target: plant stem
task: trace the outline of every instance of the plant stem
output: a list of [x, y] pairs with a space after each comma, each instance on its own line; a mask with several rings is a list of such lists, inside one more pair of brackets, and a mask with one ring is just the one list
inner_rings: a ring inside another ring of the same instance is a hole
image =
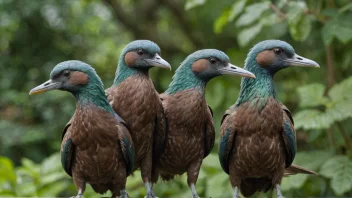
[[327, 73], [328, 85], [328, 89], [330, 89], [335, 83], [334, 72], [333, 57], [334, 59], [333, 54], [333, 50], [331, 45], [327, 45], [329, 46], [326, 46], [326, 50], [327, 64]]
[[346, 145], [346, 149], [349, 150], [351, 150], [352, 146], [351, 145], [351, 141], [349, 136], [344, 129], [341, 123], [342, 122], [336, 122], [337, 126], [343, 137]]

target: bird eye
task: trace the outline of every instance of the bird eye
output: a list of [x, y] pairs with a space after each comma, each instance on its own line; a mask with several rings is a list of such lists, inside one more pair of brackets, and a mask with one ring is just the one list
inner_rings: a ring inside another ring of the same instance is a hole
[[280, 55], [282, 54], [283, 50], [280, 48], [275, 48], [273, 49], [275, 54]]
[[138, 55], [142, 56], [143, 54], [143, 50], [142, 49], [138, 49], [137, 52]]
[[63, 72], [63, 74], [65, 77], [69, 77], [70, 75], [70, 71], [66, 70]]
[[208, 59], [211, 64], [215, 64], [217, 61], [217, 59], [212, 57]]

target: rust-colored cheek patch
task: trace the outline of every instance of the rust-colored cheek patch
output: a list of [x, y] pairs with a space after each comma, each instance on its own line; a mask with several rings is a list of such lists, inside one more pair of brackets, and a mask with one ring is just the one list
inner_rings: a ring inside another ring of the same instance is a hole
[[192, 71], [196, 73], [197, 73], [207, 70], [209, 68], [209, 64], [208, 60], [205, 59], [201, 59], [196, 61], [192, 64]]
[[261, 52], [257, 55], [256, 60], [257, 62], [260, 66], [265, 67], [273, 63], [276, 58], [276, 56], [272, 50], [266, 50]]
[[82, 72], [76, 71], [74, 73], [73, 71], [70, 75], [69, 83], [73, 85], [84, 85], [88, 83], [88, 75]]
[[128, 52], [127, 54], [126, 52], [125, 59], [124, 57], [126, 65], [131, 66], [135, 65], [136, 62], [138, 58], [138, 55], [134, 52]]

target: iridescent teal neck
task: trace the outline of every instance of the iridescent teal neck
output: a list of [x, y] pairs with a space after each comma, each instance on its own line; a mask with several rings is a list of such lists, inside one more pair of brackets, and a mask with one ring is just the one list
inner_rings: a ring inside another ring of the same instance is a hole
[[125, 64], [124, 59], [124, 55], [123, 53], [120, 57], [117, 68], [114, 81], [113, 84], [113, 86], [118, 86], [118, 85], [129, 77], [135, 75], [138, 71], [135, 69], [129, 67]]
[[102, 84], [99, 83], [89, 82], [89, 84], [82, 88], [72, 93], [76, 97], [77, 104], [84, 106], [93, 104], [102, 109], [113, 114], [115, 114], [114, 110], [112, 108], [108, 102], [105, 93], [104, 89]]
[[183, 64], [185, 65], [181, 65], [176, 71], [175, 74], [171, 83], [166, 91], [169, 95], [171, 95], [175, 93], [189, 89], [197, 89], [204, 93], [205, 91], [206, 82], [205, 82], [197, 77], [191, 70], [191, 65], [189, 65]]
[[260, 67], [255, 60], [249, 60], [244, 68], [256, 75], [256, 79], [250, 78], [242, 78], [241, 83], [241, 87], [239, 97], [236, 103], [237, 106], [245, 102], [251, 102], [253, 106], [255, 106], [260, 109], [262, 109], [266, 103], [270, 96], [271, 97], [276, 98], [276, 96], [273, 81], [273, 75], [270, 71]]

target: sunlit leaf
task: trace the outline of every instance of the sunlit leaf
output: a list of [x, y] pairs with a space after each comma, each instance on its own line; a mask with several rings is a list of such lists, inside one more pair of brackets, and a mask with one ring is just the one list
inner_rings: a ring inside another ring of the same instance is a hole
[[262, 28], [262, 26], [259, 22], [258, 24], [252, 26], [244, 29], [238, 34], [237, 39], [240, 46], [246, 46], [255, 36], [259, 34]]
[[324, 97], [325, 86], [323, 84], [319, 84], [315, 83], [317, 84], [312, 84], [303, 86], [298, 88], [297, 90], [300, 100], [300, 106], [303, 107], [314, 107], [325, 104], [327, 100], [328, 99]]
[[199, 6], [203, 5], [206, 1], [207, 0], [187, 0], [185, 5], [185, 9], [188, 10], [196, 7]]
[[221, 33], [224, 27], [228, 22], [229, 12], [230, 11], [227, 10], [223, 11], [222, 15], [217, 18], [214, 24], [214, 32], [217, 34]]
[[294, 115], [295, 125], [295, 129], [303, 128], [304, 129], [324, 129], [329, 128], [332, 123], [334, 122], [333, 118], [326, 114], [317, 110], [304, 110], [300, 111]]
[[236, 24], [237, 27], [240, 27], [248, 25], [259, 19], [263, 12], [268, 9], [270, 8], [270, 1], [262, 1], [264, 2], [256, 3], [252, 4], [246, 7], [245, 13], [243, 14], [237, 19]]
[[337, 156], [328, 160], [322, 167], [320, 173], [324, 176], [330, 178], [332, 178], [331, 182], [331, 186], [334, 191], [337, 195], [341, 195], [346, 192], [352, 189], [352, 161], [346, 156]]
[[242, 12], [247, 1], [248, 0], [239, 0], [235, 2], [232, 7], [230, 11], [229, 17], [228, 18], [228, 22], [231, 22], [232, 21]]

